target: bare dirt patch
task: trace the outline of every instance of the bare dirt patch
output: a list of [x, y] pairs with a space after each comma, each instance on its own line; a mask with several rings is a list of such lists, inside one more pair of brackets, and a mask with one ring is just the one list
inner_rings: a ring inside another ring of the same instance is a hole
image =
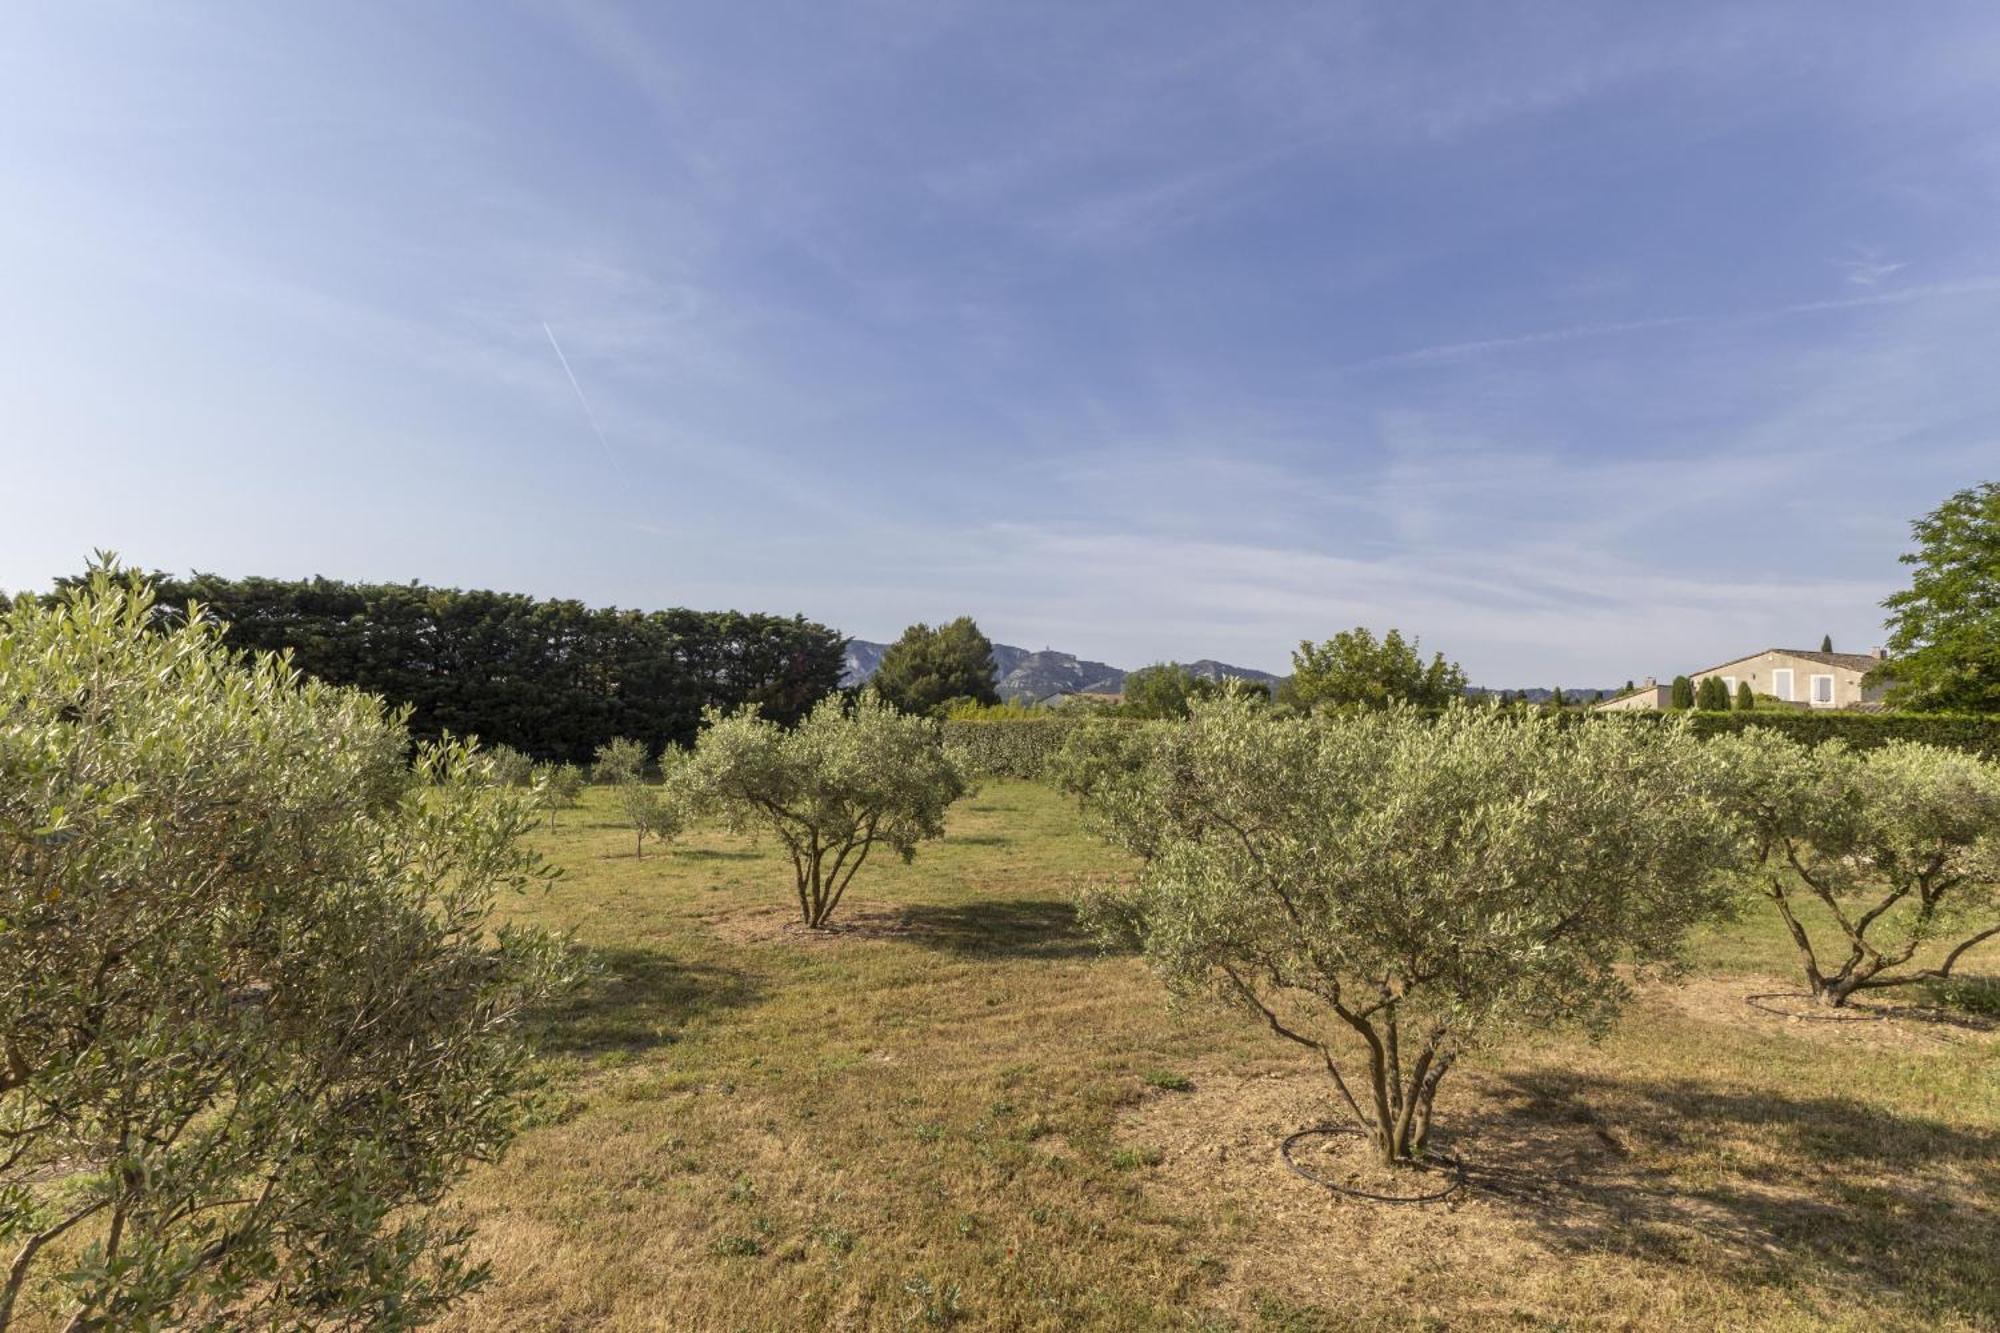
[[916, 931], [906, 908], [885, 901], [842, 901], [828, 925], [817, 930], [804, 926], [796, 903], [779, 903], [738, 908], [706, 916], [705, 921], [718, 937], [732, 944], [757, 944], [775, 942], [822, 947], [849, 940], [907, 938]]
[[[1468, 1186], [1435, 1203], [1390, 1204], [1348, 1199], [1287, 1169], [1278, 1150], [1285, 1135], [1329, 1121], [1336, 1113], [1325, 1077], [1310, 1071], [1299, 1074], [1197, 1076], [1193, 1091], [1153, 1093], [1122, 1117], [1120, 1140], [1160, 1159], [1146, 1186], [1177, 1212], [1225, 1209], [1237, 1215], [1228, 1279], [1216, 1294], [1242, 1315], [1260, 1293], [1275, 1292], [1296, 1303], [1321, 1304], [1342, 1290], [1380, 1289], [1385, 1282], [1439, 1263], [1457, 1270], [1448, 1285], [1465, 1296], [1467, 1286], [1487, 1288], [1488, 1299], [1497, 1299], [1515, 1276], [1545, 1265], [1549, 1247], [1523, 1209], [1547, 1213], [1542, 1225], [1556, 1225], [1555, 1209], [1542, 1201], [1553, 1188], [1642, 1189], [1644, 1177], [1602, 1128], [1586, 1123], [1502, 1122], [1494, 1098], [1462, 1082], [1445, 1111], [1456, 1131], [1439, 1146], [1468, 1162]], [[1446, 1179], [1436, 1173], [1391, 1170], [1368, 1163], [1353, 1139], [1344, 1137], [1294, 1155], [1315, 1173], [1373, 1192], [1411, 1194], [1433, 1191]]]
[[[1908, 1227], [1919, 1225], [1904, 1201], [1959, 1218], [1992, 1180], [1948, 1161], [1913, 1172], [1862, 1159], [1844, 1163], [1840, 1181], [1801, 1168], [1780, 1117], [1808, 1118], [1807, 1109], [1736, 1105], [1730, 1098], [1690, 1087], [1622, 1084], [1553, 1070], [1527, 1077], [1467, 1071], [1440, 1100], [1438, 1148], [1464, 1161], [1465, 1187], [1436, 1202], [1391, 1204], [1344, 1197], [1287, 1169], [1278, 1152], [1283, 1137], [1336, 1116], [1329, 1086], [1317, 1071], [1255, 1076], [1196, 1074], [1192, 1091], [1150, 1093], [1121, 1117], [1118, 1140], [1154, 1165], [1145, 1179], [1147, 1192], [1173, 1211], [1229, 1218], [1225, 1273], [1213, 1296], [1240, 1316], [1274, 1293], [1303, 1306], [1337, 1310], [1343, 1291], [1449, 1291], [1452, 1310], [1497, 1317], [1524, 1308], [1619, 1327], [1653, 1326], [1623, 1316], [1666, 1299], [1688, 1262], [1727, 1281], [1763, 1285], [1806, 1264], [1845, 1264], [1836, 1246], [1823, 1255], [1798, 1240], [1841, 1214], [1843, 1189], [1891, 1190]], [[1375, 1167], [1348, 1137], [1302, 1162], [1336, 1180], [1380, 1192], [1412, 1194], [1438, 1189], [1448, 1176]], [[1702, 1322], [1685, 1309], [1662, 1324]]]
[[1335, 1191], [1376, 1202], [1413, 1203], [1439, 1202], [1464, 1186], [1464, 1173], [1455, 1159], [1435, 1158], [1417, 1169], [1384, 1165], [1366, 1136], [1349, 1125], [1331, 1125], [1295, 1133], [1281, 1144], [1281, 1158], [1296, 1172]]
[[1891, 1049], [1953, 1044], [2000, 1044], [2000, 1024], [1991, 1019], [1926, 1004], [1910, 996], [1879, 992], [1835, 1010], [1816, 1005], [1792, 980], [1770, 977], [1708, 977], [1649, 987], [1646, 994], [1654, 1002], [1701, 1021], [1735, 1025], [1747, 1023], [1761, 1031], [1778, 1031], [1812, 1041], [1856, 1043]]

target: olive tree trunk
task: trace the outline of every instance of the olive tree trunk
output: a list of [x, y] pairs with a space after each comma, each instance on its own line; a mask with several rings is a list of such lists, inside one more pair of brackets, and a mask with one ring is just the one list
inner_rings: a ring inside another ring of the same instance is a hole
[[868, 820], [846, 838], [831, 841], [823, 840], [820, 830], [814, 827], [803, 839], [792, 842], [789, 847], [794, 864], [797, 894], [803, 922], [808, 929], [827, 930], [829, 920], [855, 874], [865, 862], [872, 847], [879, 823], [879, 816], [870, 816]]
[[[1811, 998], [1821, 1007], [1844, 1008], [1855, 993], [1947, 978], [1966, 952], [2000, 933], [2000, 924], [1978, 931], [1952, 947], [1938, 966], [1902, 973], [1893, 970], [1909, 963], [1924, 940], [1940, 899], [1962, 880], [1943, 871], [1941, 857], [1922, 867], [1857, 916], [1848, 913], [1828, 884], [1804, 863], [1794, 846], [1787, 844], [1786, 863], [1833, 920], [1848, 950], [1835, 969], [1825, 965], [1808, 931], [1793, 909], [1783, 871], [1772, 869], [1766, 891], [1776, 906], [1799, 955]], [[1902, 944], [1885, 950], [1870, 939], [1870, 932], [1893, 907], [1914, 897], [1915, 917]]]
[[1453, 1064], [1455, 1053], [1449, 1046], [1450, 1030], [1441, 1022], [1426, 1028], [1406, 1051], [1398, 1000], [1386, 992], [1381, 1000], [1358, 1008], [1323, 995], [1341, 1021], [1358, 1035], [1367, 1051], [1367, 1101], [1357, 1099], [1330, 1045], [1288, 1027], [1265, 999], [1234, 968], [1222, 968], [1239, 995], [1262, 1014], [1275, 1034], [1316, 1051], [1354, 1122], [1366, 1135], [1378, 1160], [1388, 1166], [1417, 1166], [1427, 1161], [1428, 1138], [1437, 1089]]

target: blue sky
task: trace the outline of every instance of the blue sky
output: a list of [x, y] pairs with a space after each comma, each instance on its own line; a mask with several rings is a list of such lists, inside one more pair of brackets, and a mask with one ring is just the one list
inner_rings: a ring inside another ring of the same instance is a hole
[[1309, 5], [922, 3], [152, 5], [14, 0], [0, 32], [0, 587], [39, 586], [104, 545], [147, 567], [482, 585], [610, 603], [801, 611], [863, 638], [970, 612], [995, 639], [1135, 665], [1173, 655], [1281, 669], [1294, 642], [1356, 624], [1415, 632], [1488, 684], [1611, 684], [1771, 646], [1879, 642], [1879, 599], [1901, 583], [1908, 522], [1956, 488], [2000, 474], [2000, 11], [1987, 4]]

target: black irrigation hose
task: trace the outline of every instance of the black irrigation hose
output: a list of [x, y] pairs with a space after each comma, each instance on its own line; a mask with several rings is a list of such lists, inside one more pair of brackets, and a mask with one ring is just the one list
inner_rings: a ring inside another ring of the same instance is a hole
[[1775, 999], [1812, 1000], [1811, 995], [1801, 992], [1773, 992], [1747, 995], [1744, 1000], [1749, 1006], [1765, 1013], [1791, 1020], [1827, 1022], [1873, 1022], [1888, 1023], [1907, 1021], [1957, 1027], [1971, 1027], [1977, 1030], [1992, 1030], [1987, 1026], [1976, 1021], [1968, 1022], [1951, 1014], [1941, 1006], [1913, 1006], [1892, 1010], [1859, 1006], [1839, 1009], [1825, 1014], [1795, 1013], [1761, 1002]]
[[1399, 1204], [1427, 1203], [1444, 1199], [1460, 1190], [1466, 1183], [1466, 1174], [1463, 1162], [1455, 1156], [1438, 1156], [1434, 1160], [1438, 1165], [1420, 1164], [1420, 1169], [1434, 1170], [1448, 1167], [1452, 1174], [1451, 1183], [1441, 1190], [1426, 1194], [1405, 1196], [1379, 1194], [1334, 1183], [1305, 1170], [1292, 1157], [1292, 1146], [1300, 1140], [1311, 1136], [1342, 1135], [1362, 1136], [1362, 1131], [1353, 1125], [1324, 1124], [1293, 1133], [1282, 1141], [1280, 1154], [1287, 1167], [1301, 1177], [1336, 1193], [1369, 1201]]
[[1811, 995], [1800, 992], [1774, 992], [1745, 995], [1745, 1003], [1754, 1009], [1789, 1020], [1844, 1023], [1859, 1022], [1884, 1022], [1890, 1020], [1888, 1015], [1866, 1012], [1857, 1009], [1841, 1010], [1825, 1014], [1797, 1013], [1781, 1009], [1763, 1002], [1778, 999], [1812, 1001]]

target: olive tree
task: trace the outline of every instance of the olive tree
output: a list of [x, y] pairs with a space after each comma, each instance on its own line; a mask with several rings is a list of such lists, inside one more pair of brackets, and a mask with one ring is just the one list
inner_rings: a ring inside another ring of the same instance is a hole
[[646, 773], [651, 758], [642, 742], [618, 737], [598, 748], [592, 772], [598, 782], [613, 785], [620, 811], [635, 834], [635, 858], [643, 858], [645, 840], [650, 837], [669, 842], [684, 829], [689, 814], [682, 787], [671, 781], [672, 770], [683, 753], [670, 748], [661, 756], [660, 765], [670, 781], [658, 786], [648, 783]]
[[17, 1318], [81, 1328], [404, 1327], [427, 1321], [483, 1277], [467, 1256], [468, 1229], [438, 1205], [469, 1163], [494, 1159], [516, 1130], [532, 1071], [515, 1020], [562, 983], [568, 966], [550, 937], [491, 924], [496, 894], [533, 885], [546, 874], [516, 840], [536, 816], [531, 794], [495, 783], [489, 762], [468, 744], [425, 745], [411, 763], [403, 720], [371, 696], [303, 680], [280, 657], [236, 658], [203, 615], [157, 628], [148, 588], [100, 567], [47, 605], [25, 597], [0, 611], [0, 1263], [0, 1328]]
[[643, 774], [649, 758], [647, 747], [641, 741], [619, 736], [597, 747], [591, 772], [592, 780], [598, 783], [615, 785], [640, 778]]
[[503, 744], [487, 748], [484, 753], [493, 780], [507, 786], [526, 787], [531, 785], [534, 780], [536, 767], [531, 758], [514, 747]]
[[1843, 1007], [1855, 993], [1947, 978], [1972, 949], [2000, 935], [2000, 765], [1957, 750], [1900, 740], [1860, 753], [1835, 740], [1812, 748], [1777, 733], [1754, 729], [1713, 743], [1726, 761], [1725, 798], [1742, 820], [1753, 883], [1774, 904], [1799, 956], [1811, 996], [1824, 1006]]
[[833, 697], [822, 701], [796, 728], [789, 731], [747, 709], [728, 715], [713, 713], [676, 780], [698, 805], [720, 809], [733, 829], [769, 831], [784, 845], [793, 863], [798, 904], [806, 927], [824, 929], [845, 891], [876, 845], [885, 845], [908, 863], [921, 842], [943, 836], [946, 809], [970, 788], [959, 758], [945, 750], [937, 721], [901, 712], [869, 690], [849, 703]]
[[558, 811], [573, 809], [579, 804], [587, 785], [586, 775], [579, 766], [569, 763], [537, 765], [535, 778], [543, 804], [548, 813], [550, 829], [556, 828]]
[[1615, 720], [1568, 728], [1551, 716], [1454, 703], [1432, 723], [1406, 707], [1274, 721], [1230, 702], [1198, 705], [1188, 725], [1160, 733], [1141, 776], [1103, 764], [1087, 807], [1094, 825], [1143, 858], [1135, 881], [1094, 891], [1084, 914], [1104, 937], [1137, 945], [1176, 996], [1213, 995], [1246, 1006], [1277, 1034], [1314, 1052], [1343, 1106], [1386, 1164], [1409, 1164], [1425, 1156], [1435, 1094], [1460, 1056], [1503, 1025], [1573, 1023], [1599, 1031], [1628, 994], [1615, 963], [1673, 964], [1690, 925], [1723, 909], [1728, 896], [1716, 872], [1730, 854], [1728, 838], [1702, 798], [1705, 753], [1684, 722], [1652, 727]]
[[1075, 798], [1093, 825], [1142, 858], [1150, 858], [1159, 848], [1159, 840], [1170, 833], [1174, 823], [1151, 805], [1173, 798], [1181, 787], [1164, 780], [1157, 766], [1174, 753], [1167, 744], [1178, 732], [1177, 724], [1158, 722], [1131, 723], [1109, 718], [1092, 718], [1076, 728], [1047, 766], [1047, 779], [1060, 791]]
[[616, 788], [620, 808], [635, 834], [635, 857], [643, 858], [645, 841], [649, 836], [668, 843], [686, 828], [689, 812], [683, 786], [675, 780], [671, 763], [668, 763], [668, 781], [659, 785], [650, 784], [637, 774], [619, 782]]

